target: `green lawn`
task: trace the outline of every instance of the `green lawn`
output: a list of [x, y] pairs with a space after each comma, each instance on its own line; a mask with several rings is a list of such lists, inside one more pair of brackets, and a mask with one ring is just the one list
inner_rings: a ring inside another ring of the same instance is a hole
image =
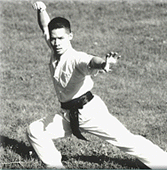
[[[153, 0], [147, 1], [108, 1], [75, 1], [71, 0], [57, 1], [52, 1], [45, 1], [47, 6], [47, 10], [51, 18], [55, 16], [63, 16], [70, 20], [72, 24], [72, 31], [74, 32], [73, 47], [79, 50], [102, 57], [109, 51], [118, 51], [122, 57], [119, 63], [113, 67], [113, 72], [106, 74], [100, 74], [94, 78], [95, 85], [93, 92], [99, 95], [104, 101], [108, 107], [110, 112], [120, 120], [129, 130], [135, 134], [140, 134], [158, 145], [167, 152], [167, 44], [167, 0], [157, 1]], [[0, 68], [1, 72], [0, 76], [1, 80], [0, 84], [1, 90], [1, 112], [0, 116], [1, 124], [1, 143], [0, 148], [1, 156], [1, 168], [6, 169], [40, 169], [45, 167], [41, 162], [31, 150], [31, 148], [26, 138], [25, 131], [28, 124], [33, 121], [44, 116], [55, 112], [59, 106], [53, 86], [48, 67], [49, 59], [49, 50], [45, 42], [37, 23], [36, 12], [32, 9], [30, 1], [0, 1], [1, 5], [0, 16], [1, 44], [0, 48], [1, 62]], [[144, 168], [144, 166], [133, 157], [127, 155], [111, 145], [100, 140], [99, 138], [85, 134], [92, 142], [86, 142], [78, 140], [74, 137], [70, 138], [57, 140], [55, 144], [62, 153], [63, 157], [63, 163], [67, 169], [129, 169]]]

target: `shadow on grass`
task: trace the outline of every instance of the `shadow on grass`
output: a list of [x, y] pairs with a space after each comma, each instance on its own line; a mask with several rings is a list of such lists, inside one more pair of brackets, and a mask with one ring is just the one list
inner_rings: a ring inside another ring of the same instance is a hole
[[[34, 150], [33, 149], [31, 146], [27, 146], [24, 142], [18, 142], [17, 140], [8, 138], [9, 137], [1, 136], [0, 134], [0, 146], [2, 146], [2, 147], [11, 149], [12, 151], [18, 154], [24, 158], [30, 158], [30, 156], [29, 152]], [[31, 157], [34, 156], [32, 157], [37, 157], [37, 155], [33, 154], [35, 155], [31, 155]]]
[[[77, 160], [80, 160], [86, 162], [96, 163], [101, 164], [105, 161], [107, 162], [111, 162], [115, 164], [119, 164], [120, 165], [125, 166], [131, 169], [131, 168], [136, 169], [151, 169], [149, 168], [140, 161], [136, 159], [136, 160], [125, 159], [113, 158], [103, 155], [99, 156], [95, 155], [89, 156], [80, 155], [72, 157]], [[64, 155], [62, 160], [66, 160], [67, 159], [65, 155]]]
[[[95, 155], [88, 156], [80, 155], [76, 155], [78, 156], [73, 156], [74, 159], [79, 160], [86, 162], [96, 163], [101, 164], [105, 161], [108, 162], [112, 162], [116, 164], [123, 165], [121, 166], [126, 166], [130, 168], [139, 169], [149, 169], [148, 167], [143, 164], [143, 163], [138, 160], [133, 160], [133, 161], [129, 159], [125, 159], [113, 158], [103, 155], [99, 156]], [[31, 146], [27, 146], [24, 142], [18, 142], [17, 140], [8, 138], [9, 137], [1, 136], [0, 137], [0, 146], [5, 147], [3, 148], [8, 148], [10, 149], [24, 158], [30, 158], [30, 154], [28, 153], [31, 151], [33, 151], [33, 149]], [[62, 161], [66, 161], [70, 158], [67, 157], [67, 155], [62, 155]], [[33, 153], [34, 153], [31, 157], [37, 157], [37, 156], [34, 151]]]

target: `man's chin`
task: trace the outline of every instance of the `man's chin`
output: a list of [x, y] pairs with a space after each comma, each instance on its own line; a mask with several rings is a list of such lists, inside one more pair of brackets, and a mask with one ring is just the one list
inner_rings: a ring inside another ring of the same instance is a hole
[[55, 54], [60, 56], [60, 55], [64, 54], [66, 50], [54, 50]]
[[61, 51], [54, 50], [55, 54], [60, 56], [61, 55], [64, 53]]

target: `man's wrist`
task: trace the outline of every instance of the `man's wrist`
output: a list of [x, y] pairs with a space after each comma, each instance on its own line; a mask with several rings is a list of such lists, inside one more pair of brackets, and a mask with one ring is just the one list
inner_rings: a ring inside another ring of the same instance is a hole
[[101, 64], [101, 69], [105, 70], [106, 62], [104, 60]]
[[37, 10], [40, 12], [42, 12], [46, 10], [47, 9], [41, 8]]

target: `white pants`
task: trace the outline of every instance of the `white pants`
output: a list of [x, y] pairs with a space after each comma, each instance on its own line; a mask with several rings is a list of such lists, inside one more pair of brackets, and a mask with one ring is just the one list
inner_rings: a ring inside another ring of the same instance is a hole
[[[125, 128], [121, 122], [109, 113], [107, 108], [103, 101], [99, 97], [95, 95], [95, 96], [90, 102], [85, 105], [83, 109], [79, 110], [81, 114], [79, 116], [80, 129], [91, 134], [93, 134], [110, 143], [116, 146], [121, 150], [131, 155], [136, 156], [139, 160], [152, 169], [163, 169], [167, 168], [167, 153], [154, 144], [152, 142], [141, 136], [132, 134]], [[68, 136], [72, 134], [68, 117], [68, 110], [61, 110], [61, 114], [55, 114], [31, 123], [27, 131], [29, 141], [37, 153], [39, 157], [47, 166], [52, 167], [63, 168], [61, 161], [61, 154], [56, 148], [52, 140]]]

